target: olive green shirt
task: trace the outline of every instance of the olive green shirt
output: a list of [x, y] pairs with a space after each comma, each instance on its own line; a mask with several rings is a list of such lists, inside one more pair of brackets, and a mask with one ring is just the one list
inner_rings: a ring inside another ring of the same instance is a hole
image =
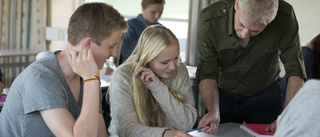
[[240, 45], [237, 39], [238, 37], [235, 32], [233, 24], [234, 20], [234, 0], [221, 0], [202, 10], [199, 21], [198, 38], [198, 65], [196, 82], [199, 82], [204, 79], [214, 79], [218, 81], [218, 86], [222, 88], [225, 91], [243, 96], [251, 96], [260, 92], [274, 82], [279, 75], [280, 71], [279, 62], [279, 56], [284, 65], [287, 78], [291, 76], [299, 76], [306, 79], [306, 76], [298, 32], [298, 24], [292, 6], [282, 0], [279, 1], [279, 9], [275, 18], [259, 35], [250, 38], [248, 44], [245, 49]]

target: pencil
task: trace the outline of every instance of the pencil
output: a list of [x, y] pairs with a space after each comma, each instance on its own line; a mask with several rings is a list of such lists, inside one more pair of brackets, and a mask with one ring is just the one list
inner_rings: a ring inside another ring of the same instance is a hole
[[107, 60], [106, 59], [106, 64], [108, 68], [109, 66], [109, 64]]
[[191, 132], [202, 129], [201, 127], [200, 128], [192, 129], [185, 132], [187, 133]]

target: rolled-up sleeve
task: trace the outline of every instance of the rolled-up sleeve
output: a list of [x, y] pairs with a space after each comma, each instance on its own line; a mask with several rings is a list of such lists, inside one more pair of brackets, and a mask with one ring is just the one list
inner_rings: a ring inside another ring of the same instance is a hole
[[280, 58], [284, 65], [286, 73], [286, 79], [287, 79], [291, 76], [299, 76], [304, 79], [306, 79], [306, 75], [304, 63], [303, 59], [302, 50], [300, 43], [298, 31], [299, 28], [298, 25], [294, 11], [292, 8], [290, 16], [289, 15], [287, 21], [288, 19], [287, 27], [280, 42], [280, 52], [281, 50]]
[[205, 20], [204, 15], [205, 17], [205, 14], [201, 14], [200, 16], [198, 34], [198, 63], [196, 75], [196, 82], [200, 83], [199, 82], [204, 79], [218, 79], [219, 69], [218, 56], [215, 47], [210, 38], [210, 35], [206, 26]]

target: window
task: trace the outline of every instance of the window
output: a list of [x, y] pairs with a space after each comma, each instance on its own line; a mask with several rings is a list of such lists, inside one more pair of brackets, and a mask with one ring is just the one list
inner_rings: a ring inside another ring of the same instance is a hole
[[[170, 29], [177, 37], [179, 41], [180, 45], [180, 56], [183, 63], [186, 59], [187, 42], [188, 28], [189, 0], [166, 0], [163, 13], [159, 21], [162, 24]], [[111, 5], [116, 9], [127, 19], [133, 18], [137, 16], [138, 14], [142, 13], [141, 8], [141, 0], [85, 0], [85, 2], [104, 2]]]

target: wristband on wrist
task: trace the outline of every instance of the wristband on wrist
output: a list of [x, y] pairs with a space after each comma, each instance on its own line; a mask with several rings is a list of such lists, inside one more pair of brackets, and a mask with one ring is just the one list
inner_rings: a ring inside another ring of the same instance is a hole
[[171, 129], [165, 129], [162, 134], [162, 137], [164, 137], [166, 131]]
[[90, 78], [83, 80], [83, 83], [90, 82], [88, 81], [98, 80], [101, 86], [101, 83], [99, 75], [95, 75], [95, 77], [94, 78]]

